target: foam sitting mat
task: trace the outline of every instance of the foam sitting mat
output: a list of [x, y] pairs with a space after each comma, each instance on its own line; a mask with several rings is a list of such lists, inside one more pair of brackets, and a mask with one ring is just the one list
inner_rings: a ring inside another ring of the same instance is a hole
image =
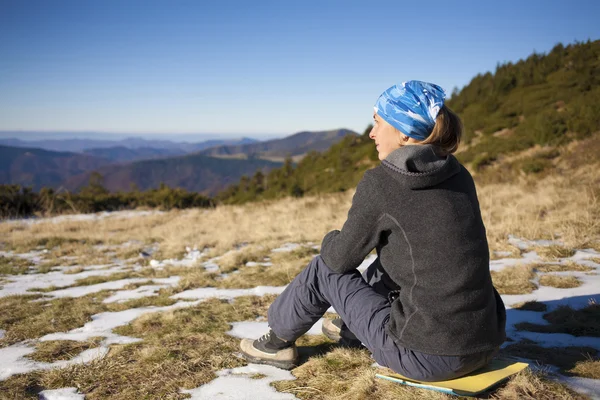
[[407, 378], [399, 374], [376, 374], [376, 377], [388, 380], [393, 382], [415, 387], [442, 392], [448, 394], [460, 396], [476, 396], [501, 383], [511, 376], [527, 368], [529, 364], [508, 359], [495, 359], [485, 367], [459, 378], [444, 381], [426, 382]]

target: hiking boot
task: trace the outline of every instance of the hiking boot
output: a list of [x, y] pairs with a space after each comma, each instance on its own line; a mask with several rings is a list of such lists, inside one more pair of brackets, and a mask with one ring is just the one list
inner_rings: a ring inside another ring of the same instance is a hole
[[297, 348], [294, 342], [288, 342], [277, 337], [271, 329], [269, 332], [257, 340], [247, 339], [243, 339], [240, 343], [242, 355], [245, 359], [253, 363], [270, 365], [287, 370], [294, 368], [298, 362], [298, 355]]
[[347, 327], [341, 318], [338, 317], [332, 320], [326, 319], [323, 321], [322, 328], [322, 332], [325, 336], [341, 345], [349, 347], [362, 347], [362, 343]]

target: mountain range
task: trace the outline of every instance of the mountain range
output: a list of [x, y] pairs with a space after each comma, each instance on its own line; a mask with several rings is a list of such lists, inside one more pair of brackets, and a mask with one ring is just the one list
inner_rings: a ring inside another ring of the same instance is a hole
[[219, 157], [229, 157], [246, 158], [251, 157], [282, 161], [286, 157], [290, 156], [297, 159], [310, 151], [326, 151], [333, 145], [348, 135], [356, 135], [356, 133], [347, 129], [329, 130], [331, 131], [310, 132], [306, 131], [297, 133], [282, 139], [276, 139], [268, 141], [243, 144], [228, 144], [212, 147], [202, 151], [201, 153], [208, 156]]
[[[127, 191], [133, 188], [144, 190], [158, 187], [163, 183], [171, 187], [177, 187], [212, 195], [227, 186], [237, 181], [244, 175], [249, 176], [260, 170], [265, 173], [283, 164], [275, 159], [288, 156], [302, 157], [306, 152], [324, 150], [348, 136], [357, 134], [344, 128], [332, 131], [298, 133], [285, 138], [258, 142], [253, 139], [244, 138], [239, 140], [215, 140], [196, 143], [179, 143], [131, 138], [116, 142], [112, 141], [80, 139], [66, 139], [28, 142], [17, 139], [0, 139], [0, 143], [16, 144], [20, 146], [31, 143], [46, 147], [79, 149], [79, 152], [57, 151], [28, 147], [19, 147], [0, 145], [0, 184], [17, 184], [38, 190], [43, 187], [62, 188], [76, 192], [87, 184], [93, 172], [98, 172], [103, 178], [103, 184], [109, 191]], [[200, 151], [217, 145], [220, 150], [213, 153]], [[156, 147], [143, 147], [149, 144]], [[91, 149], [85, 146], [98, 146]]]
[[0, 145], [16, 147], [38, 148], [55, 151], [80, 152], [93, 151], [97, 149], [115, 148], [144, 149], [152, 148], [184, 154], [197, 152], [212, 147], [222, 145], [242, 145], [257, 142], [257, 140], [251, 138], [212, 140], [191, 143], [165, 140], [152, 140], [139, 137], [130, 137], [120, 140], [105, 140], [74, 138], [70, 139], [28, 140], [23, 140], [16, 138], [0, 138]]

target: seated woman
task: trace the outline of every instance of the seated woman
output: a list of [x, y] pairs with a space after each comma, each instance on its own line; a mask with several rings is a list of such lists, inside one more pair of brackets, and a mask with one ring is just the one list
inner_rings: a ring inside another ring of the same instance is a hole
[[[407, 377], [425, 381], [448, 380], [467, 374], [487, 364], [494, 356], [505, 339], [505, 307], [491, 281], [487, 238], [472, 177], [453, 155], [457, 148], [462, 134], [462, 121], [444, 104], [445, 92], [438, 85], [417, 81], [410, 81], [391, 87], [380, 96], [375, 105], [374, 126], [369, 135], [375, 142], [381, 164], [365, 173], [356, 190], [348, 217], [341, 230], [330, 231], [323, 239], [321, 251], [272, 304], [268, 312], [269, 332], [257, 340], [244, 339], [240, 344], [243, 356], [250, 361], [289, 369], [297, 365], [298, 358], [295, 340], [308, 331], [332, 305], [341, 318], [324, 323], [323, 331], [330, 337], [351, 341], [354, 337], [368, 349], [379, 364]], [[356, 269], [374, 248], [379, 258], [367, 269], [364, 278]]]

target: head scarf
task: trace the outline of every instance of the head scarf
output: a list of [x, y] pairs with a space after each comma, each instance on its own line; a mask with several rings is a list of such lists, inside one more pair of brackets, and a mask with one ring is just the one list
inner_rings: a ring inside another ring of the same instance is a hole
[[390, 87], [379, 96], [374, 108], [376, 113], [387, 122], [399, 130], [404, 134], [418, 140], [424, 140], [431, 134], [439, 111], [444, 104], [445, 92], [440, 86], [430, 83], [412, 80]]

